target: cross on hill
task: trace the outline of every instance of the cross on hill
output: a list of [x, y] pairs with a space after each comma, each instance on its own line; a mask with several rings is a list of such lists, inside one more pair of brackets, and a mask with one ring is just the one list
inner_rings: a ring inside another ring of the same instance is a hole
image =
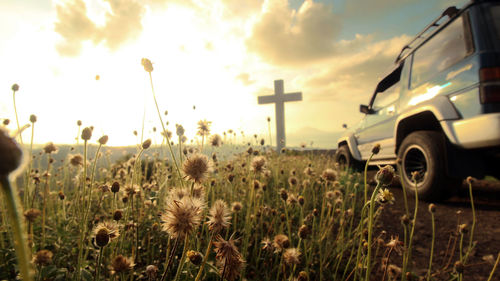
[[258, 96], [258, 104], [262, 104], [275, 103], [276, 123], [276, 138], [277, 148], [279, 152], [280, 150], [286, 146], [285, 128], [284, 109], [284, 103], [290, 101], [302, 101], [302, 92], [289, 93], [285, 94], [284, 91], [283, 80], [274, 80], [274, 86], [275, 94], [266, 96]]

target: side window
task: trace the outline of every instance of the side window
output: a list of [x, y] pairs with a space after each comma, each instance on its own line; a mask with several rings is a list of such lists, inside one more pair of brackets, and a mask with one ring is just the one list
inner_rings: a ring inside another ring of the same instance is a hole
[[384, 91], [382, 92], [377, 93], [377, 94], [374, 101], [372, 106], [374, 110], [377, 110], [382, 108], [392, 103], [398, 99], [400, 92], [400, 82], [398, 82], [393, 85]]
[[464, 22], [461, 16], [459, 17], [438, 33], [418, 49], [414, 54], [411, 75], [411, 87], [413, 88], [430, 79], [440, 72], [463, 59], [467, 55], [467, 51], [465, 39]]

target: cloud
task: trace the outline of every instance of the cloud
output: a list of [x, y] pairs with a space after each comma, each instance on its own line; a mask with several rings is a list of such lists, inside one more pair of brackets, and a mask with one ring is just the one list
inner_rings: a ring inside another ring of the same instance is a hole
[[139, 36], [142, 30], [142, 26], [141, 21], [145, 11], [144, 7], [140, 2], [133, 0], [103, 0], [103, 3], [109, 4], [109, 8], [105, 14], [105, 25], [99, 26], [88, 17], [86, 3], [82, 0], [73, 0], [61, 5], [56, 5], [57, 20], [54, 29], [62, 38], [61, 42], [57, 43], [56, 48], [60, 55], [67, 56], [75, 56], [80, 53], [84, 42], [90, 41], [96, 44], [103, 42], [109, 49], [114, 50], [118, 49], [121, 45]]
[[237, 74], [236, 79], [237, 79], [241, 81], [243, 85], [248, 86], [256, 82], [254, 81], [256, 80], [251, 80], [250, 77], [251, 76], [247, 73], [242, 73], [238, 75]]
[[[369, 43], [359, 50], [349, 52], [345, 52], [341, 55], [335, 57], [319, 66], [320, 71], [312, 75], [301, 79], [301, 83], [309, 94], [310, 100], [328, 100], [343, 99], [348, 95], [350, 99], [362, 100], [371, 95], [378, 81], [384, 77], [394, 66], [394, 61], [401, 49], [411, 38], [406, 35], [401, 35], [390, 39]], [[346, 46], [352, 46], [361, 45], [354, 41], [349, 43], [345, 42]], [[366, 42], [370, 37], [358, 37], [358, 40]]]
[[334, 52], [335, 44], [335, 40], [339, 34], [341, 26], [341, 21], [333, 12], [331, 6], [307, 0], [303, 3], [298, 11], [290, 9], [288, 5], [288, 0], [266, 0], [262, 8], [261, 14], [253, 26], [251, 35], [246, 41], [246, 45], [249, 51], [256, 53], [261, 57], [270, 63], [284, 65], [295, 65], [321, 59], [329, 56]]

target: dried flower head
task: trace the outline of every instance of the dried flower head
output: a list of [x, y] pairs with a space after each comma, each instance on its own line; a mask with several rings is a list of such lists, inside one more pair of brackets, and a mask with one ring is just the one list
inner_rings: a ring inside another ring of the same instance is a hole
[[229, 227], [231, 218], [230, 211], [227, 206], [227, 205], [224, 201], [219, 199], [215, 201], [212, 207], [209, 212], [209, 220], [207, 223], [209, 227], [209, 230], [213, 231], [214, 233], [218, 233], [224, 229], [226, 229]]
[[309, 280], [309, 276], [308, 276], [307, 272], [303, 271], [301, 271], [298, 276], [297, 281], [307, 281]]
[[22, 151], [14, 140], [8, 136], [6, 132], [0, 129], [0, 175], [7, 175], [14, 171], [21, 165], [22, 159]]
[[201, 120], [199, 121], [198, 122], [198, 128], [197, 135], [202, 136], [208, 136], [210, 133], [210, 127], [212, 122], [210, 121], [205, 120]]
[[290, 241], [288, 237], [286, 235], [282, 234], [279, 234], [274, 237], [273, 246], [276, 250], [278, 252], [280, 252], [290, 247]]
[[376, 201], [380, 203], [380, 204], [384, 204], [388, 203], [393, 204], [395, 200], [395, 198], [392, 192], [385, 188], [381, 188], [380, 190], [379, 188], [379, 193], [377, 194]]
[[117, 223], [113, 221], [103, 221], [105, 222], [101, 222], [94, 228], [93, 233], [95, 240], [97, 246], [102, 247], [106, 246], [110, 241], [118, 237], [119, 235], [119, 228]]
[[104, 135], [98, 139], [98, 143], [102, 145], [105, 145], [107, 142], [109, 138], [107, 135]]
[[307, 239], [308, 237], [312, 232], [311, 228], [308, 225], [304, 224], [299, 228], [298, 232], [298, 236], [302, 239]]
[[204, 207], [204, 203], [201, 200], [189, 197], [184, 197], [180, 200], [171, 200], [168, 204], [165, 213], [162, 214], [161, 218], [163, 222], [162, 225], [163, 230], [169, 233], [172, 238], [183, 238], [188, 235], [200, 224], [202, 212]]
[[265, 170], [266, 164], [266, 158], [263, 156], [257, 156], [253, 158], [251, 164], [251, 169], [256, 173], [261, 173]]
[[330, 168], [328, 168], [323, 171], [321, 176], [324, 180], [332, 182], [336, 180], [337, 176], [337, 172], [334, 170]]
[[395, 170], [391, 165], [387, 165], [383, 167], [382, 167], [376, 174], [375, 178], [378, 183], [385, 186], [391, 184], [395, 174]]
[[111, 187], [111, 191], [114, 193], [115, 193], [119, 192], [120, 188], [120, 183], [116, 181], [114, 182], [113, 183]]
[[82, 166], [83, 164], [83, 156], [80, 154], [76, 154], [74, 155], [70, 155], [70, 164], [73, 166]]
[[242, 207], [242, 204], [239, 202], [233, 202], [232, 205], [232, 212], [238, 213], [237, 212], [241, 211]]
[[111, 263], [111, 273], [114, 274], [118, 274], [127, 272], [131, 270], [135, 265], [132, 258], [128, 258], [121, 255], [119, 255], [114, 258], [113, 259]]
[[217, 265], [222, 276], [222, 277], [230, 281], [236, 280], [240, 276], [240, 272], [245, 262], [242, 257], [242, 256], [235, 245], [235, 241], [232, 237], [227, 241], [223, 239], [220, 235], [218, 235], [215, 242], [213, 242], [215, 249]]
[[436, 209], [436, 205], [432, 203], [430, 205], [429, 203], [428, 210], [430, 213], [435, 213]]
[[218, 134], [216, 134], [211, 136], [210, 141], [211, 146], [216, 147], [218, 147], [222, 145], [222, 139], [220, 135]]
[[25, 211], [24, 214], [25, 217], [28, 222], [33, 223], [40, 215], [41, 214], [40, 210], [32, 208]]
[[142, 58], [141, 61], [142, 66], [143, 66], [145, 71], [151, 73], [153, 70], [152, 62], [148, 59], [146, 58]]
[[389, 248], [392, 248], [392, 250], [397, 252], [397, 253], [401, 255], [403, 251], [403, 247], [404, 243], [403, 242], [399, 240], [399, 236], [391, 236], [391, 237], [390, 241], [384, 245]]
[[92, 129], [88, 127], [85, 127], [82, 131], [81, 135], [81, 139], [83, 140], [87, 140], [87, 141], [91, 139], [92, 135]]
[[46, 266], [52, 263], [52, 260], [53, 254], [51, 251], [47, 250], [44, 249], [37, 252], [33, 259], [33, 263], [39, 266]]
[[46, 154], [49, 154], [54, 153], [58, 151], [58, 148], [51, 142], [50, 142], [46, 144], [43, 149]]
[[191, 250], [190, 249], [187, 253], [187, 256], [191, 263], [197, 266], [201, 264], [203, 260], [203, 256], [200, 252]]
[[142, 144], [142, 149], [146, 150], [147, 149], [151, 146], [152, 142], [151, 139], [149, 139], [145, 140]]
[[158, 267], [154, 265], [148, 265], [146, 268], [146, 274], [150, 280], [155, 280], [156, 277], [158, 272]]
[[378, 154], [380, 152], [381, 146], [380, 144], [375, 144], [373, 148], [372, 149], [372, 153], [374, 154]]
[[37, 120], [37, 116], [33, 114], [31, 114], [29, 119], [31, 123], [35, 123]]
[[197, 154], [190, 155], [185, 161], [183, 165], [183, 171], [187, 178], [197, 183], [200, 183], [207, 178], [208, 173], [211, 169], [212, 164], [208, 157], [202, 154], [196, 153]]
[[185, 131], [182, 125], [178, 124], [174, 125], [176, 126], [176, 134], [177, 136], [182, 137], [184, 135]]
[[286, 249], [283, 255], [283, 258], [286, 264], [289, 265], [296, 265], [300, 263], [300, 255], [301, 255], [300, 251], [296, 248], [288, 248], [290, 249]]
[[13, 92], [17, 92], [19, 89], [19, 85], [17, 84], [13, 84], [11, 88]]

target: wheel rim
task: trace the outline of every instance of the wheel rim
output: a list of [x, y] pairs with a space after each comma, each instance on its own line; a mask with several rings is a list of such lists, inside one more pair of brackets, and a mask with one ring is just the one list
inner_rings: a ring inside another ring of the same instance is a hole
[[420, 176], [417, 180], [417, 183], [421, 183], [425, 181], [427, 177], [428, 165], [428, 158], [425, 152], [421, 147], [416, 145], [411, 145], [413, 146], [408, 147], [405, 152], [403, 156], [403, 168], [404, 174], [406, 178], [409, 182], [413, 182], [412, 177], [412, 172], [418, 171]]

